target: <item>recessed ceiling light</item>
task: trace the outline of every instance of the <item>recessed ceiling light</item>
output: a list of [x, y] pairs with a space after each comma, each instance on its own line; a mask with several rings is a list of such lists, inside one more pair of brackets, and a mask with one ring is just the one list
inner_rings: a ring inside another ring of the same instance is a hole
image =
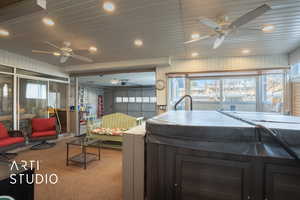
[[242, 50], [242, 52], [243, 54], [247, 54], [251, 52], [249, 49], [246, 49]]
[[194, 40], [199, 39], [200, 38], [200, 34], [198, 33], [195, 33], [191, 34], [191, 39]]
[[103, 5], [103, 9], [108, 12], [113, 12], [115, 9], [115, 4], [113, 2], [107, 1], [108, 2], [104, 2]]
[[190, 55], [193, 57], [198, 57], [199, 55], [199, 53], [198, 52], [194, 52]]
[[55, 56], [59, 56], [62, 55], [58, 52], [54, 52], [53, 55]]
[[96, 53], [98, 51], [97, 47], [93, 46], [89, 47], [89, 52], [92, 53]]
[[134, 45], [138, 47], [144, 46], [143, 45], [143, 41], [141, 39], [137, 39], [134, 41]]
[[262, 29], [262, 31], [267, 33], [272, 32], [275, 30], [275, 26], [273, 25], [264, 25]]
[[3, 29], [0, 29], [0, 36], [7, 37], [11, 34], [7, 31], [8, 30]]
[[46, 17], [42, 19], [43, 23], [48, 26], [54, 26], [55, 24], [55, 22], [51, 19]]

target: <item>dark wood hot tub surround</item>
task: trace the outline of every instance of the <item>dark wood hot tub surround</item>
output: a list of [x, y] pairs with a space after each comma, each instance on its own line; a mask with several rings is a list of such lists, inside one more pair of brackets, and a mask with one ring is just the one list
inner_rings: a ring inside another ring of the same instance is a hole
[[[278, 144], [270, 142], [269, 137], [263, 138], [263, 142], [258, 142], [246, 133], [254, 133], [255, 128], [239, 124], [228, 124], [227, 118], [215, 113], [200, 112], [194, 111], [194, 115], [189, 112], [173, 112], [162, 115], [147, 122], [146, 160], [147, 164], [146, 174], [147, 186], [146, 191], [147, 199], [154, 200], [181, 200], [247, 200], [251, 199], [260, 200], [296, 200], [300, 199], [300, 161], [295, 160], [282, 148]], [[207, 125], [210, 123], [205, 123], [205, 118], [209, 120], [215, 114], [215, 125]], [[237, 130], [240, 128], [242, 132], [238, 135], [233, 136], [230, 131], [230, 127], [235, 129], [234, 134], [238, 134]], [[299, 145], [293, 143], [293, 151], [300, 153]], [[213, 133], [220, 136], [214, 138], [210, 133], [217, 125], [217, 132]], [[206, 142], [203, 136], [197, 138], [197, 134], [203, 134], [208, 138]], [[232, 136], [229, 140], [225, 137], [223, 142], [221, 135], [226, 136]], [[184, 132], [178, 133], [178, 130], [186, 130], [190, 133]], [[191, 115], [195, 119], [187, 120]], [[290, 130], [294, 134], [296, 129]], [[225, 124], [218, 123], [224, 120]], [[219, 129], [224, 125], [224, 129]], [[208, 114], [205, 116], [200, 116], [204, 114]]]

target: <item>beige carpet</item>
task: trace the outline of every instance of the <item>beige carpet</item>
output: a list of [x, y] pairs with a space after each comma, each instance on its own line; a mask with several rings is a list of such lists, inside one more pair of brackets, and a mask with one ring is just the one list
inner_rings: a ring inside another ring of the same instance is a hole
[[[78, 166], [72, 165], [66, 166], [66, 139], [57, 143], [55, 147], [45, 150], [40, 150], [34, 151], [30, 150], [18, 153], [20, 154], [14, 160], [40, 160], [40, 170], [35, 172], [44, 175], [53, 173], [57, 174], [59, 179], [58, 183], [54, 185], [48, 184], [35, 185], [35, 200], [118, 200], [122, 199], [122, 152], [114, 150], [102, 149], [101, 154], [101, 160], [89, 163], [86, 170]], [[80, 147], [71, 146], [70, 150], [70, 154], [78, 153], [80, 151]], [[88, 152], [97, 152], [97, 149], [89, 148]]]

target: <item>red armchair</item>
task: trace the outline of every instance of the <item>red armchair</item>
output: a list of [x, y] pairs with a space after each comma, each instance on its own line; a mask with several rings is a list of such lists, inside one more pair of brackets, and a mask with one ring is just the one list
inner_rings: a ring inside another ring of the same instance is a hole
[[1, 123], [0, 124], [0, 156], [6, 160], [7, 160], [11, 159], [8, 157], [18, 155], [15, 153], [7, 153], [7, 151], [20, 147], [25, 145], [25, 139], [21, 131], [8, 131], [6, 127]]
[[31, 126], [32, 124], [32, 132], [29, 136], [29, 141], [32, 142], [40, 141], [40, 143], [35, 145], [31, 147], [31, 149], [36, 150], [49, 148], [54, 146], [56, 144], [47, 142], [47, 140], [51, 140], [59, 138], [58, 137], [58, 132], [56, 128], [56, 118], [52, 117], [53, 118], [33, 118], [32, 121]]

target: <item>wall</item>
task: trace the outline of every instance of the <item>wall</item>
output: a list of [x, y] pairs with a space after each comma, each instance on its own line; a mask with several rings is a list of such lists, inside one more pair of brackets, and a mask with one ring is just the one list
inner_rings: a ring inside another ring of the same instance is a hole
[[89, 86], [85, 85], [80, 85], [80, 88], [84, 88], [86, 95], [85, 96], [87, 105], [90, 107], [90, 114], [93, 115], [97, 115], [98, 107], [98, 97], [99, 95], [103, 95], [104, 93], [103, 89]]
[[63, 69], [57, 66], [51, 65], [44, 62], [39, 61], [23, 56], [0, 49], [0, 64], [19, 68], [33, 71], [48, 74], [54, 75], [55, 76], [68, 77], [68, 74], [63, 71]]
[[288, 55], [282, 54], [279, 55], [261, 56], [235, 57], [226, 57], [212, 58], [189, 60], [174, 60], [170, 66], [164, 67], [160, 67], [156, 68], [156, 80], [164, 80], [166, 86], [164, 90], [157, 90], [157, 105], [167, 105], [167, 81], [166, 73], [183, 72], [190, 72], [213, 71], [233, 70], [250, 69], [274, 68], [283, 67], [289, 67], [288, 59]]

